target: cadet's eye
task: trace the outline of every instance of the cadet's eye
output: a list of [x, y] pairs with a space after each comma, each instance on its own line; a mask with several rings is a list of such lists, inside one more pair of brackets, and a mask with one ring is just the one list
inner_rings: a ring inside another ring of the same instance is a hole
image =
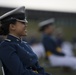
[[25, 25], [27, 24], [24, 22], [20, 22]]

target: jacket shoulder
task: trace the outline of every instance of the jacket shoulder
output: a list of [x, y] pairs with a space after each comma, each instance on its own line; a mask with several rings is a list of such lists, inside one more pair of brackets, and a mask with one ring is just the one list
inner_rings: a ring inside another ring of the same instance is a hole
[[9, 42], [8, 42], [4, 40], [4, 42], [3, 40], [0, 44], [0, 47], [9, 45]]
[[6, 47], [13, 46], [13, 43], [10, 41], [5, 40], [0, 43], [0, 48], [5, 48]]

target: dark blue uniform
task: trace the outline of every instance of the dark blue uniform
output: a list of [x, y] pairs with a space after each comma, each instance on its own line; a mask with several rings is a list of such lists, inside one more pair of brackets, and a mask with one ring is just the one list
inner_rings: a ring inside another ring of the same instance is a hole
[[55, 39], [51, 36], [44, 34], [42, 40], [42, 42], [46, 51], [47, 56], [48, 56], [52, 54], [60, 56], [65, 56], [63, 55], [65, 54], [61, 53], [59, 45], [57, 44], [57, 40]]
[[57, 43], [61, 48], [63, 41], [64, 43], [64, 39], [62, 38], [56, 38], [57, 42]]
[[11, 35], [9, 35], [8, 34], [7, 39], [4, 40], [0, 45], [0, 58], [3, 64], [4, 69], [5, 73], [5, 75], [50, 75], [46, 73], [45, 73], [43, 68], [39, 66], [38, 62], [38, 58], [37, 58], [36, 54], [34, 54], [29, 45], [27, 45], [29, 44]]

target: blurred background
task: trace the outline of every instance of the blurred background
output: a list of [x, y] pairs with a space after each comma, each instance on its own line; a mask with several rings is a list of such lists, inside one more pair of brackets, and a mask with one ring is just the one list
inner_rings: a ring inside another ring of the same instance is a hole
[[[75, 73], [76, 70], [70, 70], [70, 68], [62, 66], [54, 67], [50, 65], [52, 64], [50, 64], [48, 59], [46, 59], [46, 54], [44, 48], [41, 43], [41, 32], [40, 34], [38, 30], [39, 28], [38, 26], [39, 22], [40, 22], [44, 20], [46, 20], [50, 18], [55, 18], [55, 22], [54, 25], [56, 26], [56, 30], [55, 34], [56, 36], [63, 35], [64, 40], [65, 39], [64, 43], [69, 49], [70, 50], [66, 49], [69, 51], [65, 51], [65, 53], [68, 52], [74, 56], [72, 57], [76, 57], [76, 0], [0, 0], [0, 16], [9, 11], [17, 7], [21, 6], [25, 6], [26, 8], [26, 14], [28, 22], [28, 34], [26, 38], [24, 36], [23, 40], [25, 40], [29, 43], [33, 50], [37, 55], [39, 59], [39, 61], [41, 65], [42, 66], [44, 67], [46, 71], [53, 74], [54, 75], [76, 75], [76, 71]], [[0, 42], [2, 41], [4, 37], [2, 36], [0, 36]]]

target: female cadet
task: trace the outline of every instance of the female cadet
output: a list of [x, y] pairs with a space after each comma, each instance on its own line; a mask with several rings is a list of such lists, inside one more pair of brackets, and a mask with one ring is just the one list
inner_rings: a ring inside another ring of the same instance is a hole
[[40, 65], [38, 63], [38, 59], [37, 57], [33, 52], [29, 46], [28, 43], [25, 42], [21, 40], [22, 36], [26, 36], [27, 35], [27, 31], [26, 27], [27, 29], [27, 23], [26, 25], [27, 21], [25, 15], [25, 8], [24, 6], [19, 8], [18, 8], [11, 11], [1, 16], [0, 19], [1, 26], [0, 27], [0, 35], [7, 35], [7, 37], [0, 45], [0, 60], [2, 61], [5, 73], [5, 75], [50, 75], [46, 73], [42, 67], [40, 67]]

